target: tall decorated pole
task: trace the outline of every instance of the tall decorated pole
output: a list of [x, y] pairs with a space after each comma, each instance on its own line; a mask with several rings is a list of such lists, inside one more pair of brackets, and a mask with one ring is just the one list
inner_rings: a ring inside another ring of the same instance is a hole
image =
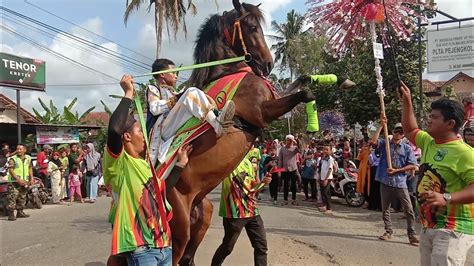
[[[382, 116], [385, 116], [384, 93], [382, 74], [379, 60], [383, 58], [383, 48], [390, 48], [390, 36], [386, 32], [390, 33], [390, 28], [395, 36], [400, 39], [409, 41], [417, 25], [417, 18], [426, 21], [428, 20], [416, 11], [422, 9], [418, 6], [423, 6], [427, 9], [431, 9], [430, 4], [425, 0], [335, 0], [329, 3], [325, 0], [309, 0], [310, 8], [307, 14], [308, 19], [313, 23], [313, 29], [315, 34], [319, 36], [325, 35], [328, 39], [326, 51], [334, 56], [335, 58], [344, 56], [350, 49], [353, 53], [357, 52], [354, 46], [355, 42], [367, 41], [371, 40], [373, 44], [375, 61], [375, 72], [377, 83], [377, 92], [379, 96]], [[389, 155], [388, 144], [388, 137], [387, 124], [384, 125], [385, 132], [387, 155]], [[381, 43], [377, 43], [377, 27], [380, 31]], [[391, 161], [389, 157], [389, 167], [391, 167]], [[395, 56], [393, 56], [395, 66]]]
[[[385, 110], [385, 102], [384, 104], [385, 91], [383, 87], [383, 80], [380, 63], [380, 59], [378, 58], [383, 58], [383, 50], [381, 55], [377, 48], [377, 37], [375, 28], [375, 24], [372, 20], [370, 23], [369, 21], [371, 38], [374, 52], [375, 71], [377, 84], [377, 88], [376, 90], [378, 94], [380, 103], [381, 113], [381, 117], [386, 117]], [[386, 151], [388, 168], [392, 168], [392, 165], [390, 149], [388, 135], [388, 129], [387, 125], [384, 120], [383, 123], [384, 132], [385, 140], [385, 147]]]

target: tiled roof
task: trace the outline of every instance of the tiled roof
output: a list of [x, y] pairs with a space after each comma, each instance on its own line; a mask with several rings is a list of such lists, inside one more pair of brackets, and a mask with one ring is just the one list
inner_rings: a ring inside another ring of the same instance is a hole
[[[40, 123], [40, 121], [32, 114], [23, 108], [20, 108], [20, 113], [25, 123]], [[16, 102], [12, 101], [11, 99], [6, 96], [2, 94], [0, 94], [0, 102], [4, 105], [6, 109], [11, 110], [17, 110], [17, 106]]]

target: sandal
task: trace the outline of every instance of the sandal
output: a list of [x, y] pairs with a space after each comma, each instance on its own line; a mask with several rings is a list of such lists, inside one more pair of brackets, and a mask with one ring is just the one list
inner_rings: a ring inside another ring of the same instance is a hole
[[415, 235], [409, 237], [409, 241], [410, 245], [417, 246], [419, 246], [420, 242], [418, 237]]
[[392, 234], [388, 232], [386, 232], [381, 236], [378, 238], [381, 240], [385, 240], [383, 241], [390, 240], [392, 238]]

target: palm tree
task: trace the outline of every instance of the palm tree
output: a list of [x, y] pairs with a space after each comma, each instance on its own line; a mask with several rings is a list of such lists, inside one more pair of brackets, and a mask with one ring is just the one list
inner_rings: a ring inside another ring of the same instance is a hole
[[185, 16], [188, 9], [194, 16], [197, 12], [196, 7], [191, 0], [187, 0], [187, 7], [185, 7], [184, 0], [126, 0], [126, 9], [124, 15], [124, 21], [126, 25], [129, 17], [133, 11], [138, 10], [143, 3], [149, 2], [148, 10], [150, 10], [152, 4], [154, 4], [155, 24], [156, 39], [157, 43], [156, 50], [156, 58], [159, 58], [161, 47], [163, 28], [166, 22], [167, 33], [169, 37], [171, 29], [175, 39], [180, 26], [182, 25], [182, 29], [185, 34], [187, 34], [187, 29], [186, 27]]
[[272, 21], [271, 25], [273, 30], [275, 31], [276, 35], [271, 35], [267, 36], [277, 42], [270, 47], [275, 53], [275, 63], [280, 61], [282, 69], [288, 68], [290, 71], [290, 77], [293, 81], [293, 74], [295, 65], [295, 62], [291, 54], [291, 46], [296, 45], [299, 40], [300, 36], [304, 33], [303, 30], [305, 20], [304, 16], [301, 15], [295, 12], [295, 10], [291, 10], [287, 15], [287, 23], [278, 24], [276, 21]]

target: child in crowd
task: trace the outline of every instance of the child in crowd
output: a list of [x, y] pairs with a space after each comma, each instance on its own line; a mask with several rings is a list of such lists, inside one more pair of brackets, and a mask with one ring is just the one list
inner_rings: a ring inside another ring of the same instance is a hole
[[324, 206], [319, 208], [319, 211], [328, 214], [332, 213], [331, 207], [330, 182], [332, 182], [334, 169], [333, 170], [334, 160], [332, 156], [331, 157], [332, 151], [332, 143], [326, 143], [323, 145], [322, 156], [320, 163], [320, 182], [322, 198]]
[[69, 173], [68, 169], [69, 167], [69, 163], [68, 154], [66, 149], [62, 148], [59, 152], [60, 153], [60, 157], [59, 159], [61, 163], [61, 172], [64, 184], [65, 184], [65, 197], [63, 200], [67, 199], [69, 196], [69, 186], [68, 177]]
[[269, 151], [269, 156], [267, 156], [263, 162], [264, 166], [265, 166], [266, 172], [270, 172], [272, 175], [272, 180], [270, 183], [269, 187], [270, 191], [270, 195], [273, 201], [273, 204], [276, 205], [277, 203], [278, 190], [279, 182], [278, 173], [274, 171], [271, 171], [278, 167], [278, 160], [277, 151], [275, 147], [271, 147], [267, 150]]
[[[318, 163], [316, 159], [314, 159], [314, 154], [312, 150], [308, 150], [306, 153], [301, 172], [303, 188], [305, 195], [305, 201], [315, 201], [316, 199], [316, 182], [315, 175], [317, 167], [317, 163]], [[308, 188], [308, 184], [310, 186], [311, 190], [311, 198], [309, 198]]]
[[81, 203], [84, 203], [82, 196], [81, 190], [82, 174], [79, 170], [77, 166], [73, 166], [71, 173], [70, 173], [68, 178], [69, 182], [69, 187], [70, 191], [69, 196], [70, 194], [70, 200], [71, 204], [74, 200], [74, 196], [75, 198], [76, 194]]

